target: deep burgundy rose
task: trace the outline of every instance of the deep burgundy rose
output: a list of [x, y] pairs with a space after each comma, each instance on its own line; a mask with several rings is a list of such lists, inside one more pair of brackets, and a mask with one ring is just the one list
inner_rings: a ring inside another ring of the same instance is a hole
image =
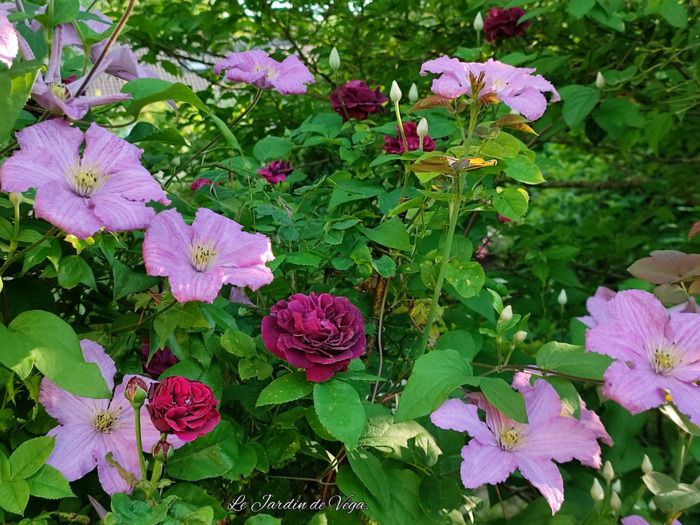
[[489, 42], [496, 42], [503, 39], [518, 36], [522, 36], [531, 24], [530, 20], [518, 25], [518, 20], [526, 13], [523, 9], [516, 7], [507, 9], [493, 8], [489, 10], [487, 17], [484, 22], [484, 28], [483, 28], [485, 40]]
[[191, 189], [192, 191], [196, 191], [200, 188], [206, 185], [210, 185], [213, 184], [213, 181], [207, 178], [196, 178], [191, 184]]
[[269, 183], [280, 183], [285, 181], [288, 175], [290, 175], [294, 170], [288, 161], [277, 160], [272, 162], [266, 166], [258, 170], [257, 173], [264, 177]]
[[308, 295], [296, 294], [280, 301], [270, 309], [270, 315], [263, 318], [261, 329], [263, 342], [272, 353], [296, 367], [306, 369], [306, 379], [315, 382], [322, 382], [331, 378], [335, 372], [346, 370], [349, 362], [365, 353], [366, 347], [365, 326], [362, 314], [347, 298], [324, 293], [318, 295], [312, 292]]
[[165, 370], [179, 362], [179, 360], [171, 351], [168, 346], [156, 351], [149, 362], [148, 359], [150, 351], [150, 343], [148, 339], [143, 339], [141, 347], [141, 360], [144, 373], [153, 378], [158, 378]]
[[332, 108], [335, 112], [342, 116], [345, 121], [349, 118], [359, 120], [364, 120], [371, 114], [377, 113], [383, 110], [383, 104], [388, 101], [387, 97], [378, 89], [372, 90], [363, 80], [351, 80], [332, 92], [329, 98]]
[[[417, 131], [417, 124], [413, 122], [404, 122], [403, 126], [407, 144], [409, 151], [418, 150], [420, 143]], [[389, 136], [384, 136], [384, 150], [389, 153], [396, 154], [400, 154], [404, 152], [403, 144], [399, 133], [399, 129], [397, 125], [397, 136], [393, 137]], [[423, 151], [428, 152], [435, 150], [435, 141], [427, 134], [424, 139], [423, 147]]]
[[174, 376], [157, 383], [151, 384], [148, 394], [147, 410], [156, 429], [162, 432], [172, 433], [182, 440], [188, 442], [208, 433], [217, 425], [220, 419], [220, 415], [216, 408], [218, 403], [211, 389], [205, 384], [178, 376]]

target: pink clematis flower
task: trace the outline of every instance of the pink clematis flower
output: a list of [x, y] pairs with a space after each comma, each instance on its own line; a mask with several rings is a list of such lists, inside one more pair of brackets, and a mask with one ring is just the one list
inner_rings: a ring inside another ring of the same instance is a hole
[[148, 275], [168, 276], [173, 296], [180, 302], [196, 301], [213, 302], [223, 285], [248, 286], [254, 290], [273, 281], [272, 271], [264, 264], [274, 259], [269, 238], [261, 234], [252, 234], [244, 232], [241, 225], [206, 208], [199, 208], [192, 226], [186, 225], [179, 213], [173, 209], [158, 214], [147, 230], [143, 245], [143, 255]]
[[5, 64], [8, 68], [12, 66], [12, 62], [17, 55], [19, 50], [19, 42], [17, 34], [12, 24], [4, 13], [0, 10], [0, 62]]
[[[473, 438], [462, 450], [461, 478], [465, 488], [475, 488], [484, 484], [496, 484], [505, 481], [516, 469], [540, 491], [549, 504], [553, 514], [558, 511], [564, 499], [563, 480], [554, 460], [561, 463], [577, 459], [584, 464], [599, 468], [601, 463], [600, 448], [593, 433], [574, 418], [561, 415], [561, 400], [552, 387], [545, 380], [536, 380], [534, 387], [523, 392], [529, 423], [525, 424], [512, 420], [492, 406], [482, 394], [471, 394], [469, 404], [459, 399], [449, 399], [431, 415], [431, 421], [440, 428], [469, 433]], [[479, 408], [487, 414], [484, 422], [479, 418]]]
[[[642, 517], [637, 515], [631, 515], [621, 519], [621, 525], [650, 525], [648, 521]], [[672, 525], [682, 525], [680, 521], [676, 520], [672, 520]]]
[[[100, 484], [109, 495], [119, 492], [131, 492], [132, 487], [106, 459], [106, 455], [111, 452], [114, 460], [138, 480], [140, 475], [135, 434], [133, 410], [129, 402], [124, 396], [125, 387], [131, 377], [140, 377], [148, 386], [153, 380], [139, 376], [125, 376], [121, 384], [114, 388], [115, 364], [100, 345], [84, 338], [80, 343], [86, 361], [97, 364], [110, 390], [115, 389], [112, 399], [95, 399], [80, 397], [65, 391], [46, 378], [41, 380], [39, 400], [50, 416], [57, 420], [59, 425], [49, 431], [48, 435], [55, 437], [55, 448], [46, 462], [57, 469], [70, 481], [78, 480], [97, 467]], [[147, 452], [160, 440], [160, 432], [154, 427], [144, 405], [141, 409], [142, 442], [143, 450]], [[185, 443], [175, 437], [170, 437], [171, 445], [178, 447]]]
[[531, 121], [539, 119], [546, 109], [547, 101], [543, 93], [552, 92], [550, 102], [560, 101], [560, 96], [552, 84], [540, 75], [533, 75], [535, 68], [519, 68], [490, 59], [486, 63], [462, 62], [456, 59], [443, 56], [437, 59], [428, 61], [422, 64], [421, 75], [426, 75], [428, 72], [441, 75], [431, 83], [433, 93], [451, 99], [464, 95], [471, 95], [471, 79], [483, 74], [484, 86], [478, 94], [479, 99], [491, 101], [495, 98]]
[[634, 414], [660, 406], [671, 399], [679, 411], [688, 416], [694, 424], [700, 424], [700, 387], [696, 383], [700, 378], [700, 314], [669, 312], [653, 294], [639, 290], [627, 290], [618, 293], [608, 304], [608, 321], [586, 330], [586, 350], [607, 355], [615, 359], [605, 373], [604, 395], [615, 401]]
[[224, 78], [231, 82], [242, 82], [250, 84], [260, 89], [274, 89], [283, 95], [294, 94], [306, 94], [306, 84], [315, 82], [314, 78], [305, 65], [295, 55], [290, 55], [281, 62], [270, 57], [265, 51], [259, 50], [246, 51], [248, 52], [231, 53], [223, 60], [219, 61], [214, 67], [215, 74], [219, 75], [224, 71]]
[[[16, 134], [21, 148], [0, 167], [0, 186], [6, 192], [24, 192], [31, 188], [37, 188], [34, 206], [35, 215], [81, 239], [89, 237], [104, 227], [108, 231], [126, 231], [145, 228], [155, 216], [155, 211], [144, 204], [150, 201], [170, 203], [160, 186], [140, 163], [141, 150], [93, 123], [85, 133], [61, 120], [49, 120], [26, 128]], [[80, 149], [84, 141], [85, 147], [81, 156]]]
[[585, 325], [590, 328], [594, 327], [608, 320], [608, 311], [609, 301], [616, 296], [616, 292], [604, 286], [599, 286], [593, 296], [588, 298], [586, 302], [586, 305], [589, 315], [577, 318], [580, 321]]

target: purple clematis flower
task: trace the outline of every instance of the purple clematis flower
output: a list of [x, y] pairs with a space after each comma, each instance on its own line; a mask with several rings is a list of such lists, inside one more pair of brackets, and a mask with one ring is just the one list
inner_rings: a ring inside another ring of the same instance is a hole
[[231, 53], [223, 60], [219, 61], [214, 67], [215, 74], [219, 75], [224, 71], [224, 78], [231, 82], [244, 82], [252, 85], [260, 89], [274, 89], [283, 95], [294, 94], [306, 94], [306, 84], [315, 82], [314, 78], [305, 65], [295, 55], [290, 55], [281, 62], [270, 57], [265, 51], [259, 50], [246, 51], [248, 52]]
[[606, 287], [601, 286], [597, 288], [594, 296], [587, 298], [586, 305], [589, 315], [577, 318], [580, 321], [585, 325], [590, 328], [594, 327], [608, 320], [608, 311], [609, 301], [616, 296], [616, 292]]
[[19, 42], [17, 33], [12, 24], [4, 13], [0, 10], [0, 62], [5, 64], [8, 68], [12, 66], [12, 62], [17, 55], [19, 50]]
[[700, 387], [696, 383], [700, 378], [700, 314], [669, 312], [653, 294], [639, 290], [628, 290], [617, 293], [608, 303], [608, 321], [586, 330], [586, 350], [607, 355], [615, 359], [605, 373], [604, 395], [615, 401], [634, 414], [657, 407], [672, 400], [680, 412], [688, 416], [693, 423], [700, 424]]
[[148, 275], [168, 276], [173, 296], [180, 302], [196, 301], [213, 302], [223, 285], [247, 286], [255, 290], [273, 281], [272, 271], [264, 264], [274, 259], [269, 238], [261, 234], [252, 234], [244, 232], [241, 225], [206, 208], [199, 208], [192, 226], [186, 225], [179, 213], [173, 209], [162, 212], [156, 216], [146, 233], [143, 245], [143, 255]]
[[[126, 231], [145, 228], [155, 216], [154, 210], [144, 205], [150, 201], [170, 203], [162, 189], [140, 162], [141, 150], [93, 123], [85, 133], [60, 119], [54, 119], [30, 126], [17, 133], [17, 139], [21, 147], [0, 168], [0, 185], [5, 192], [24, 192], [31, 188], [37, 188], [34, 206], [35, 215], [81, 239], [89, 237], [104, 227], [108, 231]], [[85, 147], [81, 156], [80, 149], [84, 141]]]
[[[114, 389], [115, 364], [100, 345], [84, 338], [80, 343], [85, 361], [97, 364], [109, 389], [115, 391], [112, 399], [95, 399], [80, 397], [65, 391], [46, 378], [41, 381], [39, 400], [50, 416], [57, 420], [59, 425], [49, 431], [48, 435], [55, 437], [55, 447], [46, 463], [58, 469], [69, 481], [78, 480], [97, 467], [100, 483], [106, 493], [131, 492], [132, 487], [106, 459], [106, 455], [111, 452], [117, 463], [138, 480], [140, 476], [135, 434], [133, 409], [124, 395], [125, 386], [132, 377], [138, 377], [148, 385], [152, 383], [151, 379], [139, 376], [125, 376], [121, 384]], [[143, 451], [148, 452], [160, 439], [160, 432], [154, 427], [144, 405], [141, 409], [141, 426]], [[175, 447], [183, 446], [184, 442], [172, 436], [169, 443]]]
[[[482, 394], [470, 394], [471, 404], [458, 399], [449, 399], [431, 415], [431, 421], [440, 428], [469, 433], [473, 438], [462, 450], [461, 478], [465, 488], [475, 488], [484, 484], [496, 484], [505, 481], [516, 469], [540, 491], [549, 504], [553, 514], [559, 509], [564, 500], [563, 479], [554, 461], [562, 463], [577, 459], [584, 464], [600, 468], [600, 448], [593, 433], [572, 417], [561, 415], [562, 404], [553, 387], [543, 380], [536, 380], [534, 387], [523, 392], [528, 419], [528, 425], [510, 419], [490, 404]], [[479, 408], [485, 412], [485, 422], [479, 418]]]
[[[621, 525], [650, 525], [648, 521], [642, 517], [637, 515], [630, 515], [621, 519]], [[673, 520], [671, 525], [682, 525], [680, 521], [676, 520]]]
[[464, 62], [444, 56], [437, 59], [424, 62], [421, 68], [421, 75], [426, 75], [428, 72], [441, 75], [431, 83], [433, 93], [451, 99], [464, 95], [471, 95], [471, 87], [472, 79], [477, 79], [482, 73], [484, 84], [477, 96], [481, 99], [487, 101], [499, 100], [529, 120], [538, 120], [546, 109], [547, 101], [543, 93], [552, 92], [551, 103], [560, 100], [560, 96], [552, 84], [540, 75], [533, 75], [535, 68], [519, 68], [490, 59], [484, 63]]

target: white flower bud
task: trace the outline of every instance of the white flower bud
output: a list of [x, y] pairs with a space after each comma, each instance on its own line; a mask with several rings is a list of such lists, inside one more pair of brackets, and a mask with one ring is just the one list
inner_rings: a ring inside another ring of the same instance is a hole
[[474, 19], [473, 23], [473, 27], [475, 31], [480, 32], [482, 31], [484, 26], [484, 21], [480, 11], [478, 12]]
[[429, 127], [428, 122], [426, 118], [421, 118], [417, 126], [417, 133], [420, 138], [423, 138], [428, 135]]
[[605, 87], [606, 83], [605, 79], [602, 73], [599, 71], [596, 76], [595, 82], [595, 86], [599, 89], [601, 89]]
[[596, 477], [589, 492], [591, 496], [594, 501], [602, 501], [605, 497], [604, 489]]
[[402, 93], [397, 82], [394, 80], [392, 83], [390, 91], [390, 98], [392, 102], [397, 103], [399, 102], [402, 96]]
[[602, 476], [605, 481], [609, 484], [614, 479], [615, 475], [613, 467], [610, 461], [606, 461], [603, 467], [602, 472]]
[[645, 454], [641, 465], [641, 469], [644, 474], [646, 474], [652, 471], [653, 470], [653, 466], [651, 462], [649, 457]]
[[14, 192], [10, 192], [9, 195], [9, 199], [13, 206], [16, 207], [20, 205], [23, 201], [23, 197], [21, 193]]
[[559, 294], [557, 298], [557, 301], [562, 307], [566, 305], [568, 301], [568, 297], [565, 289], [562, 289]]
[[611, 496], [610, 503], [611, 508], [616, 512], [620, 510], [622, 503], [619, 496], [616, 492], [613, 492]]
[[525, 340], [527, 336], [527, 332], [523, 330], [519, 330], [521, 331], [517, 331], [514, 335], [513, 338], [516, 343], [521, 343]]
[[340, 58], [339, 53], [336, 47], [333, 47], [330, 53], [329, 58], [329, 63], [331, 68], [336, 71], [340, 68]]
[[652, 512], [657, 510], [657, 506], [655, 504], [653, 500], [650, 500], [648, 504], [648, 507], [651, 512], [652, 510]]
[[611, 487], [614, 492], [620, 493], [621, 491], [621, 481], [619, 478], [612, 483], [612, 487]]
[[499, 323], [506, 323], [510, 321], [512, 319], [513, 315], [512, 309], [511, 305], [506, 305], [502, 310], [499, 317]]
[[412, 83], [408, 93], [408, 98], [411, 103], [415, 103], [418, 100], [419, 96], [418, 89], [415, 83]]

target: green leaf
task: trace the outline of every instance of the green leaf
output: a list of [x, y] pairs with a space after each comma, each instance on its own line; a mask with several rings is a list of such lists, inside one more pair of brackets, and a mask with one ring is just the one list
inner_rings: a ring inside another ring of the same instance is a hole
[[685, 6], [679, 4], [677, 0], [662, 0], [658, 10], [659, 13], [670, 25], [681, 29], [687, 27], [688, 17], [688, 13]]
[[599, 90], [595, 87], [578, 85], [571, 85], [561, 88], [560, 92], [563, 102], [563, 116], [566, 123], [570, 128], [574, 128], [584, 121], [586, 117], [593, 109], [597, 105], [600, 94]]
[[454, 289], [460, 297], [466, 299], [478, 295], [485, 282], [485, 275], [482, 266], [477, 262], [473, 261], [465, 262], [457, 260], [451, 260], [448, 264], [446, 270], [445, 277], [447, 281]]
[[307, 381], [303, 372], [296, 372], [287, 374], [276, 379], [268, 385], [261, 391], [255, 406], [282, 404], [302, 398], [311, 393], [314, 387], [313, 384]]
[[513, 136], [501, 130], [496, 137], [488, 140], [482, 145], [479, 151], [480, 156], [489, 157], [499, 159], [509, 159], [517, 157], [521, 147], [521, 142]]
[[0, 120], [0, 143], [4, 142], [12, 131], [30, 94], [38, 71], [41, 66], [41, 61], [35, 60], [28, 62], [21, 62], [14, 65], [10, 70], [0, 70], [0, 93], [4, 93], [0, 98], [0, 114], [2, 117]]
[[46, 376], [62, 388], [81, 397], [100, 398], [109, 398], [111, 394], [97, 365], [85, 362], [77, 335], [67, 323], [52, 313], [39, 310], [31, 310], [20, 314], [6, 327], [0, 323], [0, 337], [4, 341], [3, 350], [0, 354], [0, 361], [9, 368], [26, 367], [27, 363], [32, 363]]
[[539, 166], [525, 156], [519, 155], [519, 156], [505, 161], [503, 169], [506, 175], [520, 182], [527, 184], [539, 184], [545, 181]]
[[551, 384], [561, 399], [562, 405], [566, 409], [567, 413], [571, 414], [578, 419], [580, 418], [580, 398], [577, 390], [571, 381], [559, 377], [550, 376], [542, 378]]
[[562, 373], [585, 379], [602, 380], [604, 373], [612, 362], [610, 357], [593, 352], [586, 352], [584, 347], [557, 342], [549, 342], [541, 347], [537, 352], [536, 361], [538, 366], [543, 369]]
[[416, 418], [430, 413], [440, 406], [457, 387], [464, 385], [477, 385], [480, 379], [473, 376], [472, 367], [456, 350], [434, 350], [417, 359], [400, 400], [395, 416], [395, 422], [401, 422]]
[[53, 5], [53, 9], [49, 17], [49, 11], [35, 17], [36, 19], [46, 27], [52, 27], [61, 24], [66, 24], [71, 22], [76, 19], [80, 9], [80, 5], [79, 0], [54, 0]]
[[95, 290], [96, 286], [95, 278], [91, 268], [85, 260], [75, 254], [67, 257], [62, 258], [58, 270], [58, 282], [60, 286], [67, 289], [71, 289], [81, 283]]
[[22, 443], [11, 455], [9, 459], [12, 480], [25, 479], [36, 473], [45, 463], [54, 448], [54, 438], [46, 436], [28, 440]]
[[222, 420], [211, 432], [180, 448], [174, 456], [168, 462], [168, 474], [174, 478], [189, 481], [193, 481], [220, 476], [235, 466], [238, 459], [238, 442], [235, 437], [235, 431], [231, 424]]
[[580, 19], [585, 15], [592, 9], [596, 2], [596, 0], [569, 0], [567, 10], [572, 17], [576, 19]]
[[381, 224], [377, 227], [373, 229], [368, 229], [364, 227], [358, 227], [363, 234], [372, 241], [383, 246], [404, 251], [411, 251], [411, 245], [409, 235], [407, 230], [400, 218], [396, 217]]
[[23, 480], [17, 480], [4, 483], [0, 483], [0, 506], [6, 510], [15, 514], [23, 514], [29, 499], [30, 491], [27, 481]]
[[367, 419], [364, 406], [357, 391], [350, 384], [335, 378], [328, 381], [316, 384], [313, 389], [314, 407], [320, 421], [327, 430], [346, 445], [347, 449], [354, 449], [366, 426]]
[[694, 485], [676, 482], [673, 478], [661, 473], [652, 471], [643, 475], [642, 479], [647, 488], [655, 495], [654, 502], [659, 510], [665, 513], [675, 513], [686, 509], [700, 503], [700, 490]]
[[11, 479], [11, 469], [9, 461], [6, 455], [0, 450], [0, 483], [12, 480]]
[[518, 219], [524, 216], [527, 211], [529, 202], [529, 195], [523, 188], [505, 188], [501, 191], [494, 194], [493, 199], [493, 205], [497, 212], [510, 219]]
[[367, 488], [381, 506], [388, 509], [391, 508], [392, 502], [391, 488], [381, 463], [373, 454], [368, 451], [359, 449], [349, 451], [347, 456], [352, 470], [358, 478]]
[[125, 297], [133, 293], [143, 291], [148, 289], [155, 285], [159, 282], [159, 278], [146, 275], [133, 270], [118, 260], [114, 260], [112, 267], [114, 282], [113, 296], [115, 301]]
[[512, 388], [507, 382], [499, 378], [482, 377], [480, 381], [480, 387], [489, 402], [493, 405], [500, 411], [510, 418], [526, 424], [528, 420], [523, 396]]
[[220, 339], [220, 343], [225, 350], [230, 353], [239, 357], [249, 357], [255, 355], [255, 343], [254, 339], [244, 332], [237, 330], [226, 330]]
[[393, 277], [396, 273], [397, 268], [396, 264], [392, 258], [387, 255], [383, 255], [378, 259], [372, 259], [372, 265], [379, 275], [385, 278]]
[[272, 160], [279, 160], [287, 158], [294, 146], [294, 143], [286, 139], [280, 137], [268, 136], [261, 140], [254, 146], [253, 151], [254, 156], [261, 162], [266, 162]]
[[267, 514], [258, 514], [247, 518], [243, 525], [282, 525], [282, 520]]
[[46, 499], [61, 499], [74, 496], [67, 479], [56, 469], [49, 465], [44, 465], [39, 471], [27, 479], [32, 496], [40, 497]]

